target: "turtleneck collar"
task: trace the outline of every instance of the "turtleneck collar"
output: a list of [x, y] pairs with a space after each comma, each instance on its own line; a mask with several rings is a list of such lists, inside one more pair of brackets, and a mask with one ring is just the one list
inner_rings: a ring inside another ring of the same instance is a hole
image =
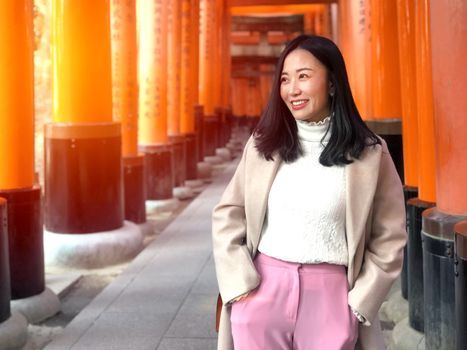
[[296, 120], [298, 129], [298, 133], [299, 139], [303, 141], [314, 142], [318, 142], [322, 141], [324, 142], [328, 142], [330, 138], [330, 129], [329, 131], [324, 139], [323, 138], [329, 126], [331, 121], [331, 117], [329, 116], [318, 122], [311, 122]]

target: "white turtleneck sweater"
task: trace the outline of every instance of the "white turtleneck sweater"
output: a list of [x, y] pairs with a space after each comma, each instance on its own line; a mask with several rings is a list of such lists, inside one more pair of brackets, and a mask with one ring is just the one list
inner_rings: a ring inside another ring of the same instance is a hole
[[261, 253], [284, 261], [302, 263], [329, 263], [348, 266], [348, 252], [345, 234], [345, 166], [326, 167], [319, 163], [319, 157], [330, 136], [330, 131], [323, 139], [330, 122], [329, 116], [322, 122], [317, 123], [297, 122], [299, 138], [304, 152], [303, 156], [292, 163], [282, 163], [275, 178], [269, 193], [267, 211], [260, 242], [258, 249]]

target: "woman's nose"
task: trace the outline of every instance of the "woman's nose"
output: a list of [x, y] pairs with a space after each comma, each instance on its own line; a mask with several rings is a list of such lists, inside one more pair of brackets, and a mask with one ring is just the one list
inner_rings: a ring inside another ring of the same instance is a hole
[[300, 94], [301, 92], [301, 91], [298, 85], [295, 81], [291, 81], [291, 84], [289, 86], [289, 94], [292, 96], [296, 96]]

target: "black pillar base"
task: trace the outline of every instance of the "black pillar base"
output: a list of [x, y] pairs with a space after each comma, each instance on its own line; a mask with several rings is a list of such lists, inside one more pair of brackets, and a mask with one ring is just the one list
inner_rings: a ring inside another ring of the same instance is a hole
[[193, 180], [197, 179], [197, 165], [198, 161], [197, 156], [197, 143], [196, 134], [185, 134], [185, 142], [186, 164], [186, 180]]
[[31, 188], [12, 190], [0, 190], [0, 197], [7, 199], [8, 234], [9, 256], [11, 295], [11, 299], [20, 299], [30, 297], [42, 293], [45, 288], [45, 277], [43, 243], [43, 226], [41, 204], [41, 190], [39, 186], [35, 186]]
[[455, 235], [455, 295], [456, 343], [456, 350], [463, 350], [467, 349], [467, 221], [462, 222], [457, 224], [454, 226]]
[[145, 155], [144, 165], [146, 188], [146, 200], [158, 200], [169, 199], [173, 197], [174, 180], [173, 175], [172, 150], [170, 145], [140, 145], [139, 148], [141, 152]]
[[196, 141], [196, 149], [197, 153], [196, 160], [198, 162], [202, 161], [204, 158], [204, 121], [203, 123], [204, 117], [204, 110], [202, 105], [195, 105], [194, 108], [195, 127]]
[[186, 179], [186, 156], [185, 135], [170, 135], [169, 138], [172, 147], [174, 176], [174, 186], [177, 187], [183, 186]]
[[414, 329], [420, 332], [424, 332], [424, 309], [423, 268], [423, 255], [421, 231], [422, 229], [422, 212], [427, 209], [433, 207], [434, 203], [422, 201], [418, 198], [413, 198], [407, 201], [408, 217], [408, 233], [407, 254], [408, 260], [407, 264], [408, 270], [408, 290], [409, 312], [409, 325]]
[[45, 219], [45, 226], [49, 232], [81, 234], [113, 230], [122, 227], [124, 218], [121, 136], [121, 124], [116, 122], [107, 123], [50, 123], [45, 126], [45, 167], [44, 171], [45, 191], [44, 197]]
[[217, 115], [210, 116], [206, 115], [203, 121], [203, 142], [204, 156], [214, 156], [218, 143], [218, 129], [219, 123]]
[[[408, 260], [407, 249], [407, 244], [404, 248], [404, 256], [403, 265], [401, 273], [401, 293], [403, 298], [407, 300], [408, 298], [408, 269], [407, 265]], [[406, 231], [409, 232], [409, 224], [410, 220], [407, 205], [407, 201], [410, 199], [418, 196], [418, 190], [416, 187], [404, 186], [404, 193], [406, 213]]]
[[386, 142], [390, 153], [395, 165], [397, 171], [402, 182], [404, 178], [403, 152], [402, 133], [401, 119], [388, 119], [386, 120], [369, 120], [365, 121], [368, 127], [375, 133], [382, 137]]
[[441, 212], [435, 207], [423, 211], [422, 225], [424, 284], [424, 304], [425, 344], [427, 350], [450, 350], [455, 348], [455, 316], [454, 307], [455, 303], [454, 266], [454, 225], [458, 222], [467, 219], [466, 217], [448, 215]]
[[4, 198], [0, 198], [0, 324], [8, 319], [11, 315], [10, 305], [11, 295], [10, 277], [9, 260], [8, 242], [7, 219], [7, 203]]
[[144, 179], [144, 155], [139, 155], [137, 156], [123, 158], [124, 187], [125, 219], [138, 224], [146, 222], [146, 214], [145, 205], [146, 195]]

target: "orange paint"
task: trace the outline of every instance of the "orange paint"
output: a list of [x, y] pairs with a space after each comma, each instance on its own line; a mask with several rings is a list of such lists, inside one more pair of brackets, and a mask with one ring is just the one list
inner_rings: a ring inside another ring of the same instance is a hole
[[214, 96], [214, 78], [213, 71], [216, 72], [215, 59], [217, 52], [215, 45], [216, 36], [215, 32], [216, 28], [215, 15], [216, 17], [215, 6], [216, 1], [210, 0], [202, 0], [200, 3], [200, 36], [199, 55], [200, 59], [199, 64], [199, 103], [204, 106], [204, 116], [210, 116], [214, 115], [214, 105], [215, 101]]
[[404, 168], [404, 181], [406, 186], [417, 187], [419, 178], [418, 172], [419, 168], [418, 145], [417, 95], [416, 67], [415, 60], [416, 44], [419, 40], [415, 41], [415, 2], [408, 0], [398, 0], [397, 4], [400, 64], [401, 97], [402, 115], [402, 128], [403, 146]]
[[428, 202], [436, 203], [436, 188], [435, 149], [433, 103], [433, 90], [431, 56], [431, 50], [430, 21], [428, 0], [418, 1], [416, 7], [415, 28], [416, 38], [415, 42], [416, 56], [416, 72], [417, 94], [418, 136], [418, 161], [419, 165], [418, 178], [418, 190], [419, 198]]
[[33, 187], [34, 182], [34, 148], [33, 65], [33, 4], [31, 0], [1, 0], [0, 5], [0, 129], [0, 189], [4, 190]]
[[213, 35], [214, 39], [213, 54], [212, 60], [214, 71], [212, 83], [213, 91], [212, 90], [214, 108], [217, 109], [223, 107], [223, 89], [224, 91], [223, 77], [225, 73], [225, 62], [224, 58], [225, 50], [223, 43], [224, 33], [226, 29], [223, 14], [224, 0], [215, 0], [215, 10], [214, 14], [215, 16], [214, 23], [215, 23]]
[[179, 101], [181, 110], [180, 127], [180, 132], [184, 134], [190, 133], [194, 133], [195, 129], [194, 112], [193, 91], [196, 87], [192, 85], [193, 55], [192, 30], [195, 25], [192, 22], [192, 8], [191, 0], [183, 0], [181, 10], [181, 57], [180, 80], [180, 101]]
[[314, 4], [286, 4], [282, 5], [269, 6], [267, 5], [257, 6], [231, 6], [230, 11], [231, 15], [236, 16], [248, 15], [257, 14], [275, 14], [280, 15], [301, 14], [313, 12], [321, 5]]
[[191, 16], [193, 25], [192, 26], [192, 34], [191, 38], [192, 42], [192, 58], [193, 60], [191, 72], [192, 80], [193, 105], [198, 105], [200, 100], [199, 99], [199, 77], [200, 55], [199, 41], [200, 33], [200, 7], [199, 0], [191, 0]]
[[167, 82], [168, 78], [167, 71], [167, 34], [168, 24], [167, 20], [168, 6], [168, 0], [139, 0], [138, 5], [139, 44], [138, 71], [140, 88], [139, 93], [139, 121], [138, 125], [139, 137], [139, 145], [145, 145], [168, 144], [167, 125]]
[[358, 109], [363, 119], [368, 119], [368, 97], [369, 89], [366, 76], [369, 72], [369, 66], [367, 63], [367, 53], [370, 48], [369, 41], [369, 19], [367, 15], [369, 4], [368, 0], [360, 1], [351, 1], [341, 0], [339, 3], [339, 46], [343, 54], [345, 61], [353, 96]]
[[52, 59], [53, 77], [52, 81], [53, 93], [53, 122], [107, 122], [112, 121], [111, 57], [110, 30], [110, 1], [70, 0], [52, 0]]
[[223, 68], [223, 89], [222, 104], [224, 108], [231, 109], [231, 94], [230, 90], [231, 78], [231, 71], [232, 67], [230, 46], [231, 40], [231, 27], [232, 17], [229, 10], [229, 7], [226, 5], [223, 10], [224, 21], [223, 30], [223, 54], [224, 56], [222, 70]]
[[396, 3], [392, 0], [384, 0], [380, 1], [371, 1], [371, 61], [372, 73], [371, 78], [372, 100], [372, 119], [382, 120], [389, 119], [400, 118], [402, 113], [401, 108], [400, 85], [399, 54], [397, 30], [397, 10]]
[[121, 122], [122, 132], [122, 154], [124, 157], [137, 155], [138, 119], [137, 57], [136, 32], [136, 0], [129, 0], [122, 2], [119, 0], [111, 0], [111, 42], [112, 50], [113, 120]]
[[467, 16], [467, 3], [463, 1], [431, 1], [430, 17], [431, 23], [431, 30], [433, 94], [437, 161], [436, 165], [437, 185], [436, 192], [438, 209], [446, 213], [457, 215], [467, 215], [467, 187], [465, 181], [467, 169], [467, 139], [464, 134], [467, 129], [467, 119], [465, 115], [467, 108], [467, 77], [465, 73], [465, 58], [467, 54], [467, 32], [465, 28], [465, 20]]
[[167, 98], [167, 116], [168, 134], [171, 136], [180, 134], [181, 110], [181, 41], [182, 37], [181, 28], [181, 0], [171, 0], [168, 4], [168, 64], [167, 68], [168, 72], [167, 89], [168, 93]]

